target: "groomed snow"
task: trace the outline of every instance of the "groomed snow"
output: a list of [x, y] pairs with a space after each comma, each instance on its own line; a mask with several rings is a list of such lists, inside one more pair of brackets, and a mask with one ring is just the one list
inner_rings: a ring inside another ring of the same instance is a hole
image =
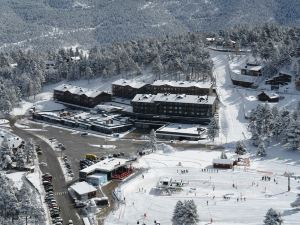
[[[231, 53], [223, 53], [211, 51], [210, 53], [214, 64], [214, 76], [216, 77], [217, 85], [216, 83], [218, 95], [220, 99], [219, 119], [220, 123], [220, 134], [214, 143], [218, 144], [233, 143], [240, 140], [244, 140], [250, 138], [250, 134], [247, 129], [248, 123], [244, 116], [251, 110], [257, 107], [258, 104], [265, 104], [265, 103], [258, 101], [256, 97], [265, 87], [265, 85], [261, 85], [258, 89], [245, 88], [233, 85], [230, 78], [229, 67], [229, 62], [237, 64], [245, 62], [245, 56], [239, 56], [230, 60], [232, 58]], [[289, 93], [280, 93], [280, 96], [285, 97], [277, 103], [267, 103], [271, 106], [277, 106], [280, 108], [284, 107], [290, 110], [296, 109], [297, 104], [300, 100], [300, 92], [291, 92]]]
[[[255, 160], [245, 171], [243, 166], [234, 170], [218, 170], [218, 172], [211, 167], [213, 159], [218, 158], [222, 152], [214, 151], [188, 151], [177, 151], [164, 154], [160, 152], [144, 156], [139, 161], [139, 166], [148, 168], [148, 172], [143, 174], [145, 177], [139, 176], [128, 182], [120, 186], [119, 190], [123, 200], [125, 197], [125, 204], [120, 203], [119, 207], [109, 215], [105, 222], [106, 225], [136, 224], [139, 219], [141, 223], [152, 224], [154, 220], [158, 220], [163, 224], [171, 224], [171, 219], [175, 204], [179, 200], [184, 200], [193, 199], [197, 206], [201, 225], [209, 223], [212, 217], [214, 224], [223, 225], [262, 224], [266, 212], [271, 206], [282, 213], [285, 224], [294, 225], [299, 224], [300, 212], [295, 211], [290, 207], [290, 203], [295, 200], [299, 185], [298, 181], [292, 179], [291, 183], [292, 191], [287, 193], [287, 178], [282, 175], [287, 168], [292, 172], [300, 174], [299, 160], [297, 165], [286, 165], [274, 158], [265, 161]], [[181, 191], [168, 195], [160, 195], [154, 188], [161, 177], [168, 177], [188, 183]], [[271, 176], [271, 181], [262, 181], [262, 176]], [[181, 173], [182, 170], [188, 170], [188, 173]], [[203, 167], [209, 169], [208, 171], [202, 171]], [[231, 197], [225, 201], [224, 196]], [[231, 158], [233, 154], [227, 153]]]

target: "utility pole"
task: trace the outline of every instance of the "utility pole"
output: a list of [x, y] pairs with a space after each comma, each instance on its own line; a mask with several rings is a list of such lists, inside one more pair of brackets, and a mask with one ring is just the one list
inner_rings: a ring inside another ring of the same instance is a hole
[[289, 193], [291, 189], [290, 186], [290, 174], [288, 177], [288, 191]]
[[288, 192], [290, 192], [291, 188], [290, 183], [290, 179], [291, 175], [295, 174], [290, 172], [284, 172], [286, 173], [282, 174], [288, 178]]

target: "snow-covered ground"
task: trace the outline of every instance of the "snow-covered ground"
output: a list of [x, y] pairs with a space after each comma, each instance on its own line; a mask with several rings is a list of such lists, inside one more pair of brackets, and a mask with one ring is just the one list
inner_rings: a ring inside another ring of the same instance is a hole
[[46, 204], [43, 200], [45, 196], [45, 192], [42, 185], [41, 172], [37, 164], [38, 163], [36, 160], [35, 166], [35, 170], [33, 173], [21, 172], [6, 173], [5, 176], [6, 176], [13, 181], [14, 185], [17, 189], [21, 188], [23, 183], [25, 182], [29, 182], [31, 187], [33, 187], [32, 192], [36, 199], [38, 204], [41, 204], [46, 214], [47, 215], [45, 215], [47, 219], [44, 221], [46, 225], [50, 225], [50, 217], [48, 209]]
[[15, 173], [11, 173], [5, 174], [7, 177], [13, 181], [15, 186], [19, 189], [20, 189], [23, 183], [23, 179], [22, 181], [24, 174], [25, 176], [25, 172], [13, 172]]
[[58, 157], [58, 160], [61, 167], [61, 169], [64, 175], [65, 181], [68, 182], [72, 180], [73, 179], [68, 172], [64, 162], [61, 157]]
[[[143, 167], [148, 169], [143, 178], [139, 176], [121, 186], [119, 190], [123, 200], [125, 197], [125, 204], [120, 204], [118, 208], [109, 215], [105, 223], [106, 225], [129, 224], [136, 224], [138, 220], [147, 224], [152, 224], [154, 220], [158, 220], [163, 224], [171, 224], [171, 219], [175, 204], [179, 200], [184, 200], [193, 199], [197, 206], [200, 220], [200, 224], [208, 224], [212, 218], [215, 224], [224, 225], [261, 224], [268, 209], [272, 207], [280, 211], [282, 214], [285, 224], [294, 225], [299, 224], [300, 212], [292, 209], [289, 204], [295, 200], [300, 185], [299, 180], [291, 180], [292, 191], [287, 193], [287, 178], [281, 175], [286, 171], [293, 172], [300, 175], [299, 155], [294, 154], [294, 166], [278, 159], [269, 159], [264, 161], [257, 159], [251, 162], [250, 167], [245, 168], [241, 167], [234, 170], [215, 170], [211, 168], [212, 160], [220, 156], [220, 152], [216, 151], [176, 151], [168, 153], [159, 152], [144, 156], [139, 161], [139, 166]], [[181, 191], [168, 195], [166, 194], [162, 195], [155, 190], [157, 183], [161, 177], [167, 177], [189, 183]], [[272, 181], [262, 181], [262, 176], [270, 176]], [[208, 172], [202, 172], [203, 168], [209, 169]], [[231, 198], [227, 200], [223, 199], [225, 195]], [[182, 170], [188, 170], [188, 173], [181, 173]], [[226, 155], [233, 156], [230, 152]]]
[[[263, 218], [267, 210], [271, 207], [281, 211], [285, 223], [290, 225], [297, 224], [300, 219], [300, 212], [292, 209], [289, 204], [295, 199], [300, 190], [298, 181], [292, 180], [292, 191], [287, 193], [287, 178], [281, 175], [285, 172], [292, 172], [300, 176], [300, 157], [298, 153], [285, 150], [282, 146], [271, 144], [266, 151], [268, 155], [264, 160], [253, 157], [255, 149], [249, 148], [251, 160], [251, 165], [245, 172], [243, 167], [233, 170], [219, 170], [219, 172], [202, 172], [202, 168], [210, 168], [213, 158], [220, 157], [220, 152], [214, 151], [193, 151], [189, 150], [183, 151], [174, 150], [147, 155], [141, 159], [138, 166], [148, 168], [148, 173], [144, 174], [145, 178], [138, 177], [121, 186], [119, 191], [127, 204], [122, 204], [108, 216], [105, 224], [111, 225], [124, 224], [136, 224], [137, 220], [145, 221], [146, 224], [152, 224], [154, 220], [158, 220], [163, 224], [171, 224], [172, 213], [177, 200], [194, 199], [198, 208], [201, 224], [207, 224], [212, 218], [214, 222], [219, 225], [262, 224]], [[244, 115], [261, 103], [256, 99], [257, 93], [266, 88], [263, 84], [256, 90], [233, 86], [229, 74], [229, 63], [237, 64], [244, 62], [243, 56], [236, 58], [229, 57], [233, 53], [211, 52], [211, 56], [214, 63], [214, 75], [216, 79], [217, 90], [220, 100], [219, 110], [220, 134], [213, 143], [207, 140], [199, 142], [211, 144], [223, 144], [228, 150], [228, 156], [232, 156], [233, 149], [236, 141], [249, 139], [250, 135], [247, 129], [248, 123]], [[37, 110], [48, 111], [62, 109], [62, 105], [53, 102], [52, 97], [53, 89], [64, 82], [48, 85], [43, 88], [43, 92], [36, 96], [36, 100], [24, 101], [19, 109], [14, 109], [12, 115], [18, 115], [24, 114], [28, 109], [35, 106]], [[189, 182], [182, 191], [168, 196], [160, 196], [153, 189], [162, 175]], [[116, 77], [109, 79], [98, 78], [89, 82], [85, 80], [66, 82], [75, 85], [105, 91], [110, 91], [111, 83], [122, 77]], [[287, 93], [279, 93], [285, 98], [276, 103], [269, 104], [286, 108], [290, 110], [295, 109], [300, 98], [298, 91], [291, 91]], [[153, 79], [152, 74], [145, 73], [136, 80], [143, 81], [149, 81]], [[270, 183], [260, 180], [265, 174], [272, 177]], [[92, 143], [88, 144], [95, 147], [110, 148], [114, 147], [108, 145], [102, 146]], [[55, 149], [56, 143], [52, 143], [46, 138], [38, 136], [46, 141]], [[21, 129], [29, 129], [26, 124], [19, 124]], [[188, 169], [189, 173], [181, 174], [182, 169]], [[108, 137], [114, 139], [123, 137], [127, 132], [117, 137]], [[229, 200], [224, 200], [223, 195], [231, 196]], [[89, 134], [104, 138], [108, 138], [104, 135]], [[247, 200], [240, 201], [241, 196]], [[274, 182], [274, 177], [278, 183]], [[233, 183], [237, 188], [233, 188]], [[79, 132], [75, 130], [74, 134]]]
[[[280, 211], [286, 224], [299, 224], [300, 212], [290, 207], [290, 203], [295, 200], [296, 196], [300, 191], [300, 185], [299, 180], [292, 180], [291, 184], [292, 188], [291, 192], [287, 192], [287, 178], [282, 175], [286, 172], [291, 172], [300, 176], [300, 155], [296, 152], [291, 152], [278, 145], [271, 144], [267, 150], [268, 156], [264, 159], [254, 157], [256, 149], [249, 147], [250, 167], [231, 170], [219, 170], [218, 174], [214, 169], [209, 172], [202, 172], [202, 168], [211, 168], [212, 160], [220, 156], [220, 152], [214, 151], [169, 151], [169, 153], [154, 153], [141, 158], [138, 166], [144, 167], [149, 169], [144, 179], [140, 176], [121, 185], [117, 193], [121, 193], [121, 199], [126, 199], [124, 204], [120, 204], [118, 208], [110, 214], [106, 221], [105, 225], [128, 224], [136, 224], [138, 220], [147, 224], [152, 224], [155, 219], [164, 224], [171, 224], [171, 219], [174, 207], [178, 200], [194, 199], [197, 205], [201, 224], [207, 224], [213, 219], [214, 224], [224, 225], [261, 224], [268, 209], [272, 207]], [[266, 87], [261, 87], [257, 90], [233, 86], [229, 74], [229, 53], [210, 52], [214, 63], [214, 75], [217, 81], [217, 89], [220, 99], [219, 119], [220, 117], [220, 135], [213, 143], [218, 144], [226, 144], [228, 156], [232, 156], [233, 149], [236, 141], [249, 139], [250, 135], [247, 129], [248, 123], [244, 115], [262, 102], [257, 101], [256, 97], [260, 90]], [[161, 177], [167, 177], [188, 182], [181, 192], [161, 196], [153, 189]], [[295, 109], [300, 96], [296, 91], [289, 93], [281, 93], [284, 99], [270, 105], [276, 105], [280, 108], [285, 107], [290, 110]], [[271, 181], [262, 181], [262, 176], [271, 176]], [[188, 173], [180, 174], [183, 169], [188, 169]], [[223, 195], [230, 196], [229, 200], [224, 200]], [[180, 161], [183, 166], [178, 166]]]
[[[111, 78], [97, 78], [89, 81], [87, 80], [67, 81], [63, 81], [58, 83], [46, 85], [43, 87], [42, 92], [38, 94], [34, 97], [32, 95], [29, 99], [24, 99], [20, 102], [19, 106], [13, 109], [10, 114], [14, 116], [25, 115], [31, 107], [35, 107], [37, 111], [55, 111], [60, 110], [66, 108], [61, 104], [57, 103], [53, 101], [53, 89], [62, 84], [65, 83], [86, 88], [104, 91], [111, 91], [111, 84], [115, 81], [124, 77], [121, 76], [115, 76]], [[147, 82], [153, 81], [153, 75], [145, 71], [145, 73], [135, 78], [135, 80]]]
[[[220, 107], [219, 111], [220, 125], [220, 135], [214, 142], [220, 144], [228, 143], [229, 144], [241, 140], [248, 139], [250, 135], [247, 129], [248, 123], [244, 116], [251, 110], [257, 107], [258, 104], [264, 104], [256, 99], [257, 94], [259, 94], [261, 89], [266, 88], [262, 85], [258, 90], [254, 89], [239, 87], [232, 84], [229, 73], [229, 63], [233, 63], [236, 64], [245, 62], [244, 57], [240, 56], [240, 62], [235, 58], [230, 60], [230, 56], [232, 57], [232, 53], [223, 53], [211, 51], [211, 56], [214, 63], [214, 75], [216, 78], [217, 91], [220, 98]], [[268, 103], [271, 107], [276, 105], [280, 108], [284, 107], [290, 110], [296, 109], [297, 105], [296, 103], [300, 101], [300, 92], [295, 91], [291, 91], [291, 93], [281, 93], [279, 94], [285, 98], [276, 103]]]
[[6, 138], [8, 146], [11, 148], [14, 147], [18, 147], [21, 143], [23, 141], [20, 137], [15, 135], [10, 132], [8, 128], [4, 127], [6, 128], [1, 127], [0, 130], [0, 146], [2, 146], [3, 140]]

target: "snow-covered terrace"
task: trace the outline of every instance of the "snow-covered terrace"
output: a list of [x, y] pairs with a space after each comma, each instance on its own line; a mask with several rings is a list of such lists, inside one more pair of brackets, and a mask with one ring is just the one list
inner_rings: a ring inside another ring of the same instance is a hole
[[213, 83], [205, 81], [201, 82], [197, 81], [183, 81], [165, 80], [157, 80], [152, 83], [152, 86], [161, 86], [166, 85], [174, 87], [184, 87], [188, 88], [190, 87], [207, 88], [211, 88]]
[[110, 172], [118, 168], [126, 165], [128, 161], [128, 159], [118, 158], [108, 158], [106, 159], [105, 159], [80, 171], [81, 172], [86, 173], [88, 174], [93, 172], [97, 170], [97, 171]]
[[55, 88], [54, 87], [54, 91], [58, 91], [65, 92], [67, 91], [73, 94], [79, 95], [83, 95], [83, 94], [87, 96], [88, 97], [95, 97], [102, 93], [103, 91], [96, 90], [80, 87], [72, 85], [66, 84], [62, 84]]

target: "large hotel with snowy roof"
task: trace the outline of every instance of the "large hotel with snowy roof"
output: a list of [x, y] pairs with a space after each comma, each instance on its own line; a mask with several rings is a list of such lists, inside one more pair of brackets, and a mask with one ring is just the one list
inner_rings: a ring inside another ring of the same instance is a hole
[[112, 92], [113, 96], [121, 97], [126, 98], [133, 98], [137, 94], [153, 94], [164, 93], [177, 94], [200, 95], [210, 95], [212, 92], [212, 82], [183, 81], [177, 81], [161, 80], [157, 80], [150, 84], [149, 83], [141, 82], [133, 80], [127, 80], [121, 79], [116, 81], [112, 85]]
[[133, 112], [136, 113], [147, 114], [164, 115], [173, 116], [196, 117], [208, 118], [213, 116], [216, 111], [216, 97], [207, 95], [203, 96], [193, 95], [179, 94], [159, 93], [155, 95], [149, 94], [137, 94], [132, 101]]
[[217, 99], [212, 90], [212, 82], [190, 81], [181, 81], [157, 80], [152, 83], [147, 83], [122, 79], [112, 83], [112, 92], [113, 96], [127, 98], [131, 98], [132, 111], [137, 118], [142, 118], [142, 115], [153, 115], [166, 116], [174, 118], [209, 118], [215, 115], [217, 104]]

